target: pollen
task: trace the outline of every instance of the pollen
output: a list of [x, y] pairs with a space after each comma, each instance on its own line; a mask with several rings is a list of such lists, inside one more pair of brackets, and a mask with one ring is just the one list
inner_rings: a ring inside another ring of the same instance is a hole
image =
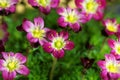
[[112, 24], [108, 24], [107, 26], [107, 30], [108, 30], [112, 32], [116, 32], [117, 30], [116, 26]]
[[45, 31], [41, 29], [40, 30], [37, 26], [37, 28], [35, 28], [32, 32], [33, 37], [41, 39], [44, 37], [45, 33]]
[[45, 7], [49, 5], [50, 4], [50, 0], [38, 0], [38, 2], [41, 6]]
[[115, 64], [115, 63], [110, 62], [110, 63], [106, 65], [107, 70], [110, 72], [114, 73], [119, 72], [116, 70], [118, 70], [116, 65]]
[[8, 6], [8, 2], [5, 0], [1, 0], [0, 3], [0, 7], [5, 8]]

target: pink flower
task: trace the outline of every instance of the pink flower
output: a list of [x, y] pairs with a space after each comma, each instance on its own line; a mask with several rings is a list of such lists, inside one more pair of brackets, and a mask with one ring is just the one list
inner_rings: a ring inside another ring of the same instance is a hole
[[58, 20], [58, 24], [62, 27], [66, 28], [67, 26], [71, 26], [69, 27], [75, 31], [75, 32], [79, 31], [81, 27], [80, 24], [80, 23], [84, 23], [87, 22], [87, 18], [86, 18], [85, 14], [81, 13], [76, 9], [66, 8], [59, 8], [58, 7], [57, 12], [60, 16], [60, 18]]
[[103, 21], [103, 25], [105, 26], [105, 30], [108, 35], [110, 35], [120, 32], [120, 24], [117, 23], [116, 19], [107, 19]]
[[56, 8], [59, 4], [60, 0], [28, 0], [28, 3], [32, 5], [34, 7], [38, 7], [40, 11], [44, 13], [45, 14], [51, 13], [50, 12], [51, 8]]
[[49, 29], [48, 28], [44, 28], [44, 22], [42, 18], [40, 17], [36, 17], [38, 18], [34, 18], [34, 23], [32, 23], [32, 22], [28, 20], [24, 20], [22, 25], [23, 29], [27, 32], [27, 38], [30, 42], [31, 43], [36, 43], [39, 42], [42, 46], [45, 41], [46, 43], [46, 39], [45, 39], [47, 31], [49, 31]]
[[7, 24], [6, 23], [2, 23], [0, 26], [0, 39], [4, 44], [8, 39], [9, 34], [7, 30]]
[[85, 13], [89, 20], [92, 18], [94, 18], [96, 20], [101, 20], [103, 17], [103, 11], [106, 5], [106, 1], [104, 0], [75, 0], [75, 3], [77, 7], [81, 9], [83, 13]]
[[[3, 11], [3, 15], [6, 14], [12, 13], [15, 12], [16, 8], [15, 6], [18, 2], [18, 0], [0, 0], [0, 12], [2, 13]], [[4, 11], [5, 11], [5, 12], [4, 13]]]
[[13, 52], [2, 52], [2, 55], [4, 59], [0, 59], [0, 71], [2, 71], [2, 75], [4, 79], [5, 80], [14, 80], [14, 78], [15, 78], [17, 73], [21, 74], [26, 76], [27, 75], [29, 74], [29, 70], [24, 64], [26, 61], [26, 57], [21, 54], [22, 53], [18, 53], [14, 54]]
[[98, 65], [101, 69], [102, 71], [101, 72], [101, 76], [102, 80], [118, 80], [116, 79], [120, 78], [120, 61], [117, 61], [114, 56], [115, 55], [110, 54], [106, 54], [105, 57], [105, 61], [101, 60], [102, 61], [98, 61]]
[[118, 59], [120, 59], [120, 40], [117, 41], [110, 39], [108, 40], [108, 44], [112, 50], [111, 49], [111, 54], [116, 55], [114, 56]]
[[72, 41], [68, 40], [69, 35], [68, 34], [67, 32], [63, 31], [62, 30], [59, 34], [55, 31], [53, 30], [49, 32], [48, 31], [47, 37], [49, 40], [49, 42], [46, 42], [43, 46], [43, 48], [46, 52], [51, 53], [52, 53], [53, 56], [57, 58], [62, 58], [64, 55], [64, 50], [72, 50], [74, 47], [74, 43]]

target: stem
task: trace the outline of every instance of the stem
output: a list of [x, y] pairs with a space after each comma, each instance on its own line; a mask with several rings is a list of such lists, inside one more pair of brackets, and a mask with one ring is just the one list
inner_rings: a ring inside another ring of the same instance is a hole
[[54, 56], [53, 58], [53, 62], [50, 74], [50, 80], [53, 80], [53, 76], [55, 68], [57, 61], [57, 60]]
[[0, 24], [2, 24], [4, 20], [4, 16], [2, 16], [4, 15], [0, 16]]
[[106, 37], [103, 41], [100, 49], [100, 53], [101, 53], [106, 42], [108, 38]]

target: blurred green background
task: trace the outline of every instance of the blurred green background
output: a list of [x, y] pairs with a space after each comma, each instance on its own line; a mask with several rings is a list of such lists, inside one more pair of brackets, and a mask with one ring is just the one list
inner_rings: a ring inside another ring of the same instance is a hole
[[[82, 26], [82, 31], [75, 33], [71, 30], [69, 32], [70, 36], [70, 40], [74, 41], [75, 45], [75, 47], [74, 49], [70, 51], [66, 51], [65, 54], [64, 58], [58, 60], [56, 66], [54, 73], [54, 80], [101, 80], [100, 77], [100, 69], [96, 64], [98, 60], [104, 59], [104, 54], [109, 53], [110, 51], [110, 49], [107, 43], [107, 39], [110, 38], [116, 39], [116, 37], [115, 36], [111, 36], [107, 37], [102, 34], [102, 31], [104, 28], [100, 21], [91, 20], [85, 24], [81, 24]], [[49, 77], [53, 60], [52, 61], [52, 56], [49, 54], [44, 52], [41, 46], [40, 46], [37, 48], [32, 48], [26, 38], [26, 33], [17, 31], [16, 27], [20, 25], [21, 24], [23, 19], [26, 18], [32, 21], [33, 21], [34, 17], [40, 16], [44, 18], [45, 22], [45, 26], [52, 29], [59, 31], [60, 31], [63, 29], [58, 26], [57, 21], [58, 17], [59, 17], [54, 8], [50, 14], [46, 16], [40, 13], [38, 9], [31, 8], [30, 5], [26, 4], [25, 1], [21, 0], [21, 1], [17, 6], [17, 12], [8, 16], [5, 17], [5, 21], [7, 22], [8, 26], [8, 31], [10, 34], [9, 38], [6, 44], [5, 45], [5, 51], [9, 52], [11, 51], [16, 53], [17, 52], [21, 52], [26, 56], [28, 60], [26, 64], [30, 70], [30, 74], [27, 76], [17, 75], [16, 79], [14, 80], [49, 80]], [[119, 24], [120, 22], [120, 0], [107, 0], [107, 7], [105, 10], [104, 18], [116, 18]], [[61, 4], [61, 6], [72, 5], [71, 7], [74, 7], [74, 5], [75, 4], [69, 0], [64, 0]], [[85, 58], [86, 57], [90, 59], [90, 60], [81, 61], [81, 59]], [[0, 80], [2, 80], [2, 76], [0, 74]], [[93, 58], [94, 60], [93, 64], [92, 65]], [[87, 68], [86, 66], [87, 64]]]

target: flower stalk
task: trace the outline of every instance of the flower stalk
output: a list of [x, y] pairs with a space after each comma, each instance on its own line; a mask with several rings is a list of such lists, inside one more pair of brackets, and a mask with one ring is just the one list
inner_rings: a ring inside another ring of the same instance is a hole
[[50, 78], [48, 79], [53, 80], [54, 72], [57, 62], [57, 58], [53, 57], [53, 62], [52, 67], [50, 73]]

